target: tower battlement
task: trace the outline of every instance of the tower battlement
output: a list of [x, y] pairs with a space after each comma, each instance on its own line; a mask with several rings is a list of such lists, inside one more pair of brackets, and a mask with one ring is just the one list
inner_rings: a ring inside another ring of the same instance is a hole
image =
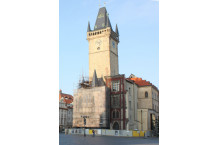
[[107, 28], [99, 30], [95, 30], [87, 32], [87, 40], [93, 39], [104, 36], [109, 36], [113, 38], [113, 39], [119, 43], [119, 35], [113, 31], [110, 27], [107, 27]]

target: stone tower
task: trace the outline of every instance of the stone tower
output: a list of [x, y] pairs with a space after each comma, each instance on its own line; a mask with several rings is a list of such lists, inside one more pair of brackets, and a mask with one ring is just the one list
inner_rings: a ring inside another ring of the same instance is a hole
[[118, 29], [116, 24], [116, 29], [117, 30], [113, 31], [109, 18], [109, 15], [105, 7], [103, 7], [99, 9], [99, 10], [94, 28], [94, 30], [91, 30], [89, 21], [88, 23], [87, 34], [87, 39], [89, 43], [89, 79], [91, 82], [93, 75], [95, 69], [98, 75], [98, 78], [103, 78], [104, 80], [104, 76], [114, 76], [119, 74], [118, 61], [118, 52], [119, 34]]

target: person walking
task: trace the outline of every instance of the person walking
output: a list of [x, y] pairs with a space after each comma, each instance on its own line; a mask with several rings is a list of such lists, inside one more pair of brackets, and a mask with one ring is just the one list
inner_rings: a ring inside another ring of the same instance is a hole
[[96, 131], [92, 130], [93, 134], [93, 137], [95, 137], [95, 132]]

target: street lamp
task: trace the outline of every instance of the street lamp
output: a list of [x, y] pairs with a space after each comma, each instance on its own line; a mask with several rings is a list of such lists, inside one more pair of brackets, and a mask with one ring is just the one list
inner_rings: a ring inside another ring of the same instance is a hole
[[86, 118], [89, 118], [89, 116], [81, 116], [84, 120], [84, 137], [86, 137], [85, 130], [86, 122]]
[[102, 127], [103, 123], [101, 122], [99, 123], [101, 131], [101, 137], [102, 135]]

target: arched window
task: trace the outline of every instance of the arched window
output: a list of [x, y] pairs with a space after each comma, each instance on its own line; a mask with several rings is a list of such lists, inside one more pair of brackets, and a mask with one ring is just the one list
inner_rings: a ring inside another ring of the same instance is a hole
[[119, 111], [116, 111], [116, 118], [119, 118]]
[[145, 95], [146, 99], [148, 96], [148, 92], [146, 90]]
[[115, 118], [115, 111], [113, 111], [113, 118]]

